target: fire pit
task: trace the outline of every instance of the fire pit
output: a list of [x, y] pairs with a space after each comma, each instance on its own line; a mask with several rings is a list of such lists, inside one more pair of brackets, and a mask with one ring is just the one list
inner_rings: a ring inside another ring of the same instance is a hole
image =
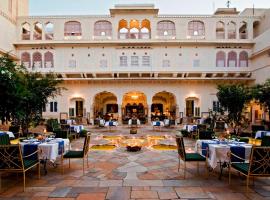
[[133, 139], [127, 139], [122, 142], [125, 144], [127, 151], [131, 152], [135, 152], [140, 151], [142, 147], [145, 142], [145, 139], [135, 138], [131, 138]]

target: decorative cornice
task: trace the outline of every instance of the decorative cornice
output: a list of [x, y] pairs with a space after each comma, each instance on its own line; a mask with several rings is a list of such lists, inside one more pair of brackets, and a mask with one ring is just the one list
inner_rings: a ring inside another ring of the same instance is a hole
[[15, 25], [16, 25], [16, 20], [15, 20], [12, 18], [7, 14], [1, 10], [0, 11], [0, 15], [2, 16]]

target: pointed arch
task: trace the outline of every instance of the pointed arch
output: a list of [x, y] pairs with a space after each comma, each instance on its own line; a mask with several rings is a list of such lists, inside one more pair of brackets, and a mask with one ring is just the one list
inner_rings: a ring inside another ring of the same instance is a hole
[[22, 25], [21, 32], [21, 39], [24, 40], [30, 40], [30, 36], [31, 32], [30, 30], [31, 28], [29, 23], [28, 22], [24, 22]]
[[67, 21], [69, 22], [65, 22], [64, 29], [64, 35], [67, 36], [81, 36], [82, 34], [82, 32], [81, 23], [77, 21]]
[[45, 66], [43, 67], [48, 68], [53, 68], [54, 66], [54, 62], [53, 53], [48, 51], [48, 53], [47, 51], [44, 55], [44, 60]]
[[239, 67], [248, 67], [248, 53], [245, 51], [241, 51], [239, 55]]
[[33, 63], [33, 68], [42, 68], [42, 54], [40, 52], [37, 52], [33, 53], [32, 57]]
[[237, 67], [237, 53], [234, 51], [230, 51], [228, 54], [227, 68], [228, 67]]
[[218, 53], [217, 51], [216, 58], [216, 67], [225, 67], [226, 65], [226, 56], [225, 52], [221, 51], [219, 51]]
[[45, 40], [53, 40], [54, 38], [54, 24], [51, 22], [47, 22], [45, 25], [44, 32], [45, 30]]
[[27, 68], [30, 68], [31, 66], [31, 57], [29, 53], [27, 52], [23, 52], [21, 55], [21, 65], [22, 65]]
[[216, 24], [216, 39], [225, 39], [225, 23], [222, 21], [218, 21]]

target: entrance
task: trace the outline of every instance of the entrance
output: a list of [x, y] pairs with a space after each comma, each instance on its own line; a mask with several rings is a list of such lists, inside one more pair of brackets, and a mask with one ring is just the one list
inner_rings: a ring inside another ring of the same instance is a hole
[[83, 101], [77, 101], [75, 102], [76, 104], [75, 109], [76, 113], [76, 117], [83, 117]]
[[194, 100], [187, 100], [186, 103], [186, 116], [189, 117], [193, 117], [194, 115]]

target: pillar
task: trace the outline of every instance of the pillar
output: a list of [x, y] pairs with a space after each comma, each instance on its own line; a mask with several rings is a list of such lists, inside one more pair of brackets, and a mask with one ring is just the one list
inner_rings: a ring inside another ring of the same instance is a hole
[[151, 124], [151, 104], [147, 106], [148, 109], [147, 112], [148, 110], [147, 115], [147, 120], [148, 124]]

